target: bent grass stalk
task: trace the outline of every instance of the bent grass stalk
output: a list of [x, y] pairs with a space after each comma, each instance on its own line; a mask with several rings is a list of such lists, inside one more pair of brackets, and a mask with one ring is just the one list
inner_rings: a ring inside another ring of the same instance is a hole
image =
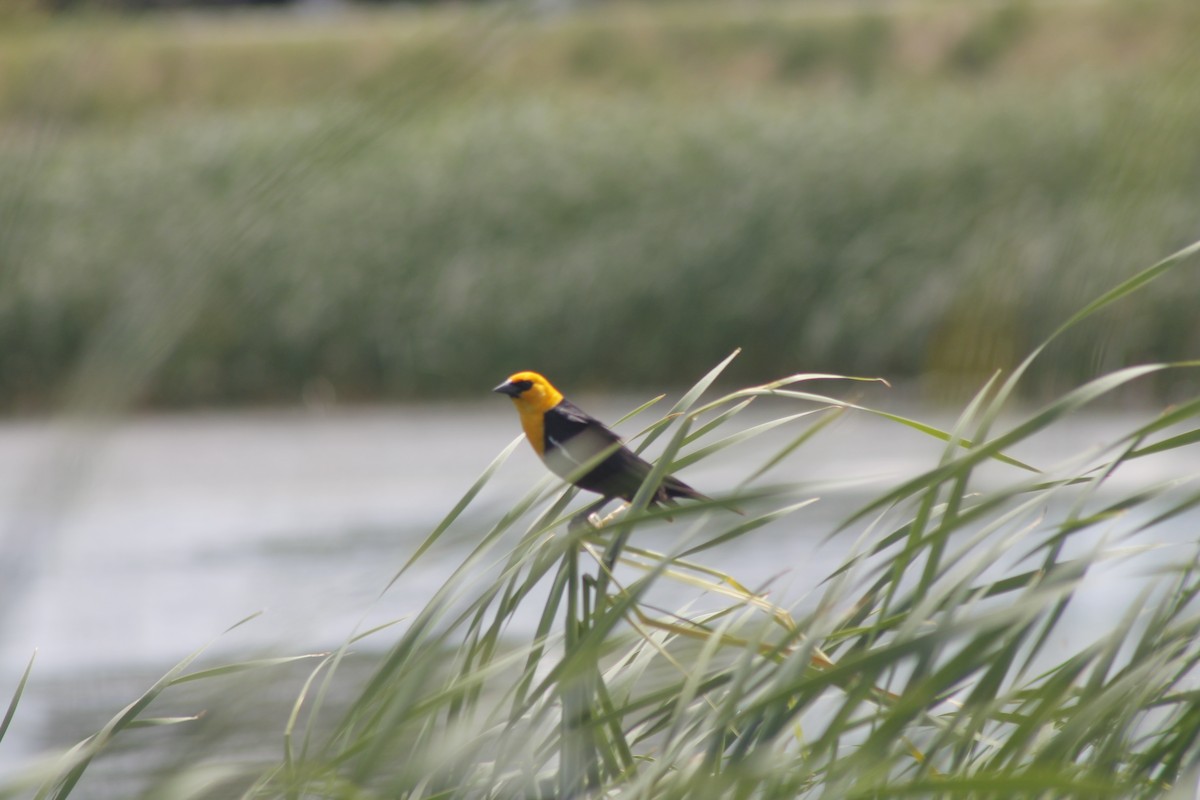
[[[364, 685], [340, 688], [353, 698], [342, 712], [325, 707], [355, 649], [382, 637], [381, 629], [357, 634], [336, 653], [323, 655], [284, 716], [282, 758], [268, 763], [196, 763], [160, 782], [149, 797], [212, 797], [234, 785], [242, 798], [481, 797], [583, 797], [619, 792], [622, 797], [1158, 797], [1196, 780], [1200, 763], [1200, 717], [1196, 704], [1200, 650], [1200, 547], [1144, 540], [1200, 504], [1195, 475], [1129, 489], [1114, 479], [1124, 465], [1173, 453], [1200, 443], [1200, 399], [1190, 399], [1100, 446], [1052, 464], [1028, 464], [1010, 454], [1057, 422], [1133, 380], [1190, 364], [1134, 366], [1087, 382], [993, 437], [1020, 374], [987, 382], [949, 430], [795, 387], [839, 376], [797, 375], [700, 403], [729, 358], [637, 437], [639, 449], [664, 442], [651, 476], [628, 507], [610, 516], [602, 529], [567, 529], [575, 490], [545, 479], [495, 522], [451, 577], [405, 625]], [[701, 556], [770, 525], [770, 536], [822, 536], [801, 519], [818, 497], [802, 489], [759, 485], [761, 479], [841, 415], [871, 413], [945, 443], [938, 463], [863, 504], [829, 536], [861, 531], [845, 562], [795, 608], [771, 598], [769, 586], [750, 586]], [[176, 724], [189, 718], [140, 719], [150, 702], [179, 682], [230, 680], [239, 669], [276, 667], [292, 659], [270, 659], [185, 673], [190, 657], [74, 751], [0, 789], [1, 798], [38, 786], [37, 798], [66, 797], [115, 736], [136, 724]], [[730, 495], [666, 510], [647, 508], [654, 484], [670, 471], [796, 426]], [[1061, 646], [1071, 607], [1085, 579], [1115, 564], [1133, 565], [1152, 577], [1109, 628], [1070, 648]], [[397, 581], [438, 543], [516, 446], [511, 444], [397, 573]], [[1200, 242], [1136, 276], [1071, 318], [1077, 323], [1197, 254]], [[799, 405], [785, 414], [710, 441], [723, 427], [763, 396]], [[634, 534], [670, 514], [680, 533], [665, 553], [639, 543]], [[660, 608], [651, 590], [667, 583], [692, 593], [694, 600], [674, 612]], [[521, 634], [516, 612], [535, 608], [533, 632]], [[975, 473], [987, 462], [1004, 476], [983, 485]], [[730, 502], [746, 508], [745, 518], [728, 512]], [[4, 725], [21, 697], [21, 680]]]

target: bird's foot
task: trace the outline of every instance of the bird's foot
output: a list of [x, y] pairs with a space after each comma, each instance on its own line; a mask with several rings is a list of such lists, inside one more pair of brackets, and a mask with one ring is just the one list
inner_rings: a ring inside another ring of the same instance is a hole
[[589, 528], [593, 530], [598, 530], [604, 523], [597, 513], [588, 509], [586, 509], [572, 517], [568, 524], [568, 531], [573, 533], [585, 528]]
[[575, 532], [586, 526], [594, 530], [598, 530], [610, 521], [612, 516], [601, 518], [598, 513], [609, 500], [604, 498], [599, 501], [587, 506], [570, 519], [568, 526], [568, 532]]
[[627, 503], [623, 503], [603, 518], [598, 518], [596, 514], [593, 514], [592, 517], [597, 517], [595, 524], [598, 528], [604, 527], [614, 521], [617, 517], [625, 512], [629, 507]]

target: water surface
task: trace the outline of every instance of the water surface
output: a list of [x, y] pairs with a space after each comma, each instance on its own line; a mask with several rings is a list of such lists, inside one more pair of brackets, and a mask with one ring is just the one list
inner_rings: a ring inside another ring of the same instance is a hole
[[[507, 402], [485, 404], [315, 412], [300, 411], [156, 416], [88, 426], [25, 421], [0, 424], [0, 490], [4, 580], [0, 588], [0, 694], [7, 697], [35, 647], [38, 658], [26, 698], [0, 751], [0, 768], [46, 747], [66, 747], [89, 733], [185, 655], [214, 640], [214, 660], [248, 654], [290, 654], [334, 649], [354, 631], [416, 613], [487, 527], [546, 474], [523, 443], [462, 518], [416, 568], [381, 595], [399, 568], [490, 462], [519, 432]], [[788, 519], [700, 557], [753, 587], [769, 586], [774, 601], [801, 609], [853, 545], [864, 524], [826, 541], [841, 520], [887, 487], [937, 463], [942, 443], [886, 420], [851, 413], [814, 438], [766, 475], [764, 483], [799, 483], [798, 495], [820, 499]], [[1012, 454], [1040, 466], [1056, 463], [1106, 443], [1148, 416], [1149, 412], [1091, 413], [1057, 426]], [[709, 493], [725, 492], [799, 433], [806, 420], [789, 424], [754, 442], [740, 444], [681, 473], [688, 482]], [[1135, 570], [1099, 576], [1076, 605], [1080, 621], [1060, 644], [1077, 647], [1122, 613], [1135, 594]], [[1123, 466], [1106, 491], [1113, 493], [1200, 473], [1195, 447]], [[1152, 532], [1165, 547], [1158, 559], [1187, 559], [1197, 538], [1197, 515], [1189, 513]], [[666, 550], [693, 528], [679, 522], [645, 533], [641, 544]], [[613, 420], [641, 400], [588, 399], [587, 407]], [[991, 467], [981, 472], [981, 485], [1013, 479], [1010, 467]], [[901, 412], [943, 425], [952, 423], [944, 414], [901, 408]], [[535, 609], [508, 632], [519, 637], [536, 624]], [[769, 412], [750, 410], [737, 423], [743, 427], [768, 419]], [[383, 633], [362, 648], [385, 647], [395, 638]], [[262, 615], [227, 635], [221, 633], [246, 616]], [[669, 585], [655, 602], [674, 602]], [[639, 430], [636, 420], [620, 427], [626, 435]]]

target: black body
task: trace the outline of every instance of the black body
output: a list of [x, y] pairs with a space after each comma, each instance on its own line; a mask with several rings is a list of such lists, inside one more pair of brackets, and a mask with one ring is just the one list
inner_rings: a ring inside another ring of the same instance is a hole
[[[580, 488], [600, 494], [606, 499], [617, 498], [630, 502], [652, 469], [651, 465], [623, 445], [619, 437], [601, 423], [568, 401], [564, 400], [544, 414], [544, 457], [548, 466], [563, 478], [572, 478]], [[673, 498], [709, 499], [674, 476], [665, 476], [651, 504], [673, 505]], [[588, 461], [613, 448], [617, 448], [581, 477], [575, 475]]]

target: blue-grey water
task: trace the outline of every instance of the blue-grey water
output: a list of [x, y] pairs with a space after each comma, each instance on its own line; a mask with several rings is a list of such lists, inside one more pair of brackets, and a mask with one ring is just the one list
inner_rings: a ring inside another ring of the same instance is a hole
[[[478, 405], [150, 416], [102, 423], [0, 422], [0, 527], [3, 579], [0, 589], [0, 710], [36, 648], [37, 658], [28, 689], [0, 752], [0, 778], [37, 752], [69, 746], [91, 732], [181, 658], [212, 641], [215, 655], [316, 652], [338, 646], [354, 631], [414, 614], [489, 524], [545, 475], [544, 470], [523, 442], [444, 540], [385, 594], [380, 593], [409, 556], [490, 462], [520, 431], [507, 401]], [[767, 474], [766, 481], [797, 483], [818, 502], [796, 513], [787, 528], [768, 528], [703, 557], [750, 586], [770, 585], [776, 603], [802, 606], [818, 582], [840, 564], [863, 525], [827, 542], [824, 538], [852, 511], [893, 484], [937, 463], [942, 443], [886, 420], [852, 412], [805, 444]], [[1153, 414], [1148, 410], [1083, 414], [1056, 426], [1012, 454], [1040, 466], [1059, 463], [1110, 441]], [[1078, 646], [1124, 612], [1145, 569], [1131, 568], [1090, 579], [1073, 610], [1080, 623], [1064, 627], [1063, 647]], [[720, 493], [762, 463], [807, 424], [801, 420], [686, 469], [682, 476], [703, 491]], [[1115, 496], [1136, 487], [1200, 476], [1200, 449], [1194, 446], [1125, 464], [1105, 489]], [[1200, 516], [1193, 511], [1173, 519], [1137, 542], [1163, 545], [1153, 559], [1191, 558]], [[591, 399], [587, 405], [610, 420], [641, 402], [637, 399]], [[689, 527], [679, 522], [649, 534], [648, 545], [666, 548]], [[951, 416], [909, 408], [894, 409], [940, 425], [951, 425]], [[984, 469], [982, 483], [1010, 479], [1007, 466]], [[751, 409], [737, 423], [744, 427], [776, 415]], [[537, 623], [531, 615], [509, 632], [517, 637]], [[226, 635], [223, 630], [258, 611], [262, 615]], [[373, 638], [381, 648], [391, 641], [386, 633]], [[640, 427], [631, 421], [620, 429], [629, 435]]]

